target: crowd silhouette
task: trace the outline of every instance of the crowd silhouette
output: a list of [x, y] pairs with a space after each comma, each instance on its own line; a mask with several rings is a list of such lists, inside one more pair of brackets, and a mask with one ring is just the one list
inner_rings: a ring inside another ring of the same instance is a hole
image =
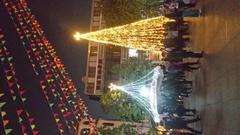
[[197, 17], [201, 16], [201, 10], [194, 8], [196, 4], [196, 0], [167, 0], [161, 4], [165, 5], [164, 6], [165, 16], [176, 20], [176, 22], [170, 22], [165, 25], [166, 31], [166, 37], [163, 42], [165, 46], [161, 49], [162, 53], [162, 62], [160, 65], [161, 69], [163, 70], [164, 76], [161, 87], [159, 89], [161, 95], [164, 99], [164, 105], [160, 107], [159, 112], [163, 117], [162, 120], [158, 126], [163, 128], [159, 132], [164, 135], [192, 135], [201, 134], [202, 132], [190, 127], [189, 124], [199, 121], [200, 117], [195, 109], [189, 109], [184, 106], [184, 99], [189, 97], [192, 92], [192, 88], [193, 84], [191, 80], [186, 79], [186, 73], [192, 72], [200, 68], [199, 58], [203, 57], [204, 52], [197, 52], [189, 51], [190, 37], [189, 26], [189, 22], [184, 20], [184, 17]]

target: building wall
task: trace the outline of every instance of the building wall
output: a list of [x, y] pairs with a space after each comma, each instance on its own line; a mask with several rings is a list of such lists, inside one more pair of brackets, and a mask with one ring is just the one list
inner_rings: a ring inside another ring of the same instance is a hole
[[[105, 58], [105, 46], [95, 42], [89, 42], [88, 53], [87, 68], [85, 80], [85, 94], [90, 95], [102, 95], [103, 93], [103, 84], [104, 78]], [[102, 29], [103, 26], [104, 28], [104, 22], [102, 18], [101, 3], [100, 5], [101, 0], [92, 0], [92, 11], [91, 18], [90, 31], [96, 31]]]
[[[87, 69], [86, 73], [86, 77], [84, 78], [85, 86], [85, 94], [91, 96], [98, 96], [102, 95], [107, 88], [110, 83], [110, 82], [118, 80], [118, 77], [113, 75], [110, 70], [111, 70], [112, 65], [121, 63], [122, 60], [127, 58], [127, 50], [128, 49], [117, 46], [102, 44], [90, 41], [89, 43], [88, 52]], [[106, 28], [105, 27], [105, 23], [103, 18], [102, 11], [101, 0], [92, 0], [92, 11], [91, 18], [90, 31], [95, 31]]]
[[[148, 122], [139, 123], [133, 122], [129, 122], [114, 120], [99, 119], [95, 121], [96, 123], [97, 128], [101, 128], [103, 127], [107, 128], [111, 128], [110, 129], [119, 127], [123, 124], [128, 124], [132, 126], [137, 131], [139, 135], [147, 134], [147, 133], [151, 127], [150, 123]], [[88, 131], [89, 129], [89, 125], [88, 120], [82, 120], [79, 126], [79, 135], [82, 135], [83, 133], [84, 131]], [[81, 133], [82, 131], [82, 134]]]

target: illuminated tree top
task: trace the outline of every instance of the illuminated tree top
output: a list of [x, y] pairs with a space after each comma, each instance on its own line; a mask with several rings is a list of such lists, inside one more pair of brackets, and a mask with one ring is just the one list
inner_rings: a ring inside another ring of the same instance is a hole
[[123, 92], [127, 94], [133, 99], [137, 102], [136, 103], [140, 105], [145, 111], [149, 113], [149, 114], [156, 123], [159, 123], [161, 119], [161, 115], [158, 112], [158, 104], [159, 104], [160, 105], [163, 100], [164, 99], [159, 99], [159, 101], [162, 101], [158, 103], [158, 102], [158, 98], [162, 98], [161, 97], [157, 89], [161, 85], [163, 77], [163, 72], [159, 66], [155, 68], [146, 75], [139, 79], [133, 82], [129, 83], [128, 84], [119, 86], [111, 83], [109, 87], [111, 91], [119, 91]]
[[160, 51], [161, 47], [163, 44], [165, 29], [163, 25], [174, 20], [161, 16], [162, 17], [157, 17], [143, 20], [125, 25], [120, 26], [101, 30], [84, 34], [80, 35], [82, 34], [77, 33], [74, 37], [79, 40], [80, 38], [101, 43], [111, 44], [130, 48], [134, 48], [139, 50], [152, 51]]

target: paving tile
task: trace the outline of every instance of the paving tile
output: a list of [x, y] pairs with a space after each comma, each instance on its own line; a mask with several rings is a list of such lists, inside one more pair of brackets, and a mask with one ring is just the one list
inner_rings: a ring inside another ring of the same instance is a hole
[[187, 101], [189, 102], [189, 106], [196, 107], [199, 111], [202, 117], [201, 126], [198, 124], [194, 125], [199, 129], [203, 128], [203, 135], [240, 135], [240, 127], [239, 129], [240, 121], [240, 20], [239, 22], [240, 14], [240, 0], [199, 0], [197, 8], [201, 7], [204, 13], [203, 17], [191, 19], [187, 18], [191, 21], [191, 35], [192, 33], [191, 44], [192, 50], [199, 51], [203, 50], [207, 53], [201, 61], [201, 69], [193, 74], [196, 76], [194, 78], [195, 82], [193, 95]]

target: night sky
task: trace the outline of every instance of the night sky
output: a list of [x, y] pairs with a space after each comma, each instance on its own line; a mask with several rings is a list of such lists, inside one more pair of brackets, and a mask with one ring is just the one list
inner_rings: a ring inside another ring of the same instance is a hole
[[[83, 33], [89, 31], [90, 27], [91, 1], [92, 0], [29, 0], [29, 6], [32, 12], [36, 17], [45, 32], [46, 36], [55, 48], [59, 57], [62, 61], [65, 66], [67, 71], [70, 75], [74, 82], [76, 87], [84, 100], [86, 104], [89, 109], [89, 113], [96, 118], [100, 117], [107, 118], [111, 118], [110, 115], [105, 114], [102, 110], [99, 103], [97, 101], [89, 100], [88, 96], [84, 95], [84, 85], [81, 80], [85, 74], [87, 57], [87, 42], [83, 43], [77, 42], [73, 39], [73, 35], [77, 30]], [[38, 82], [37, 78], [34, 78], [34, 73], [32, 69], [31, 65], [27, 57], [26, 53], [24, 53], [23, 48], [13, 24], [10, 19], [6, 10], [0, 2], [0, 27], [3, 28], [3, 32], [7, 39], [8, 48], [13, 56], [16, 70], [16, 75], [24, 88], [28, 91], [27, 94], [29, 98], [27, 107], [35, 116], [38, 122], [40, 129], [44, 135], [55, 135], [57, 132], [54, 126], [54, 120], [50, 112], [43, 94], [40, 90], [39, 82]], [[0, 78], [2, 78], [1, 73]]]
[[87, 42], [83, 43], [77, 42], [73, 39], [72, 35], [77, 31], [84, 33], [89, 31], [90, 29], [91, 2], [91, 0], [29, 0], [29, 7], [31, 8], [32, 12], [36, 17], [40, 23], [47, 36], [49, 40], [54, 46], [63, 63], [66, 67], [68, 73], [69, 73], [82, 96], [82, 98], [86, 101], [86, 105], [88, 106], [91, 116], [92, 115], [96, 118], [100, 117], [109, 118], [109, 115], [106, 115], [102, 110], [98, 102], [91, 100], [83, 94], [84, 89], [84, 85], [81, 81], [81, 78], [85, 75], [87, 55]]

